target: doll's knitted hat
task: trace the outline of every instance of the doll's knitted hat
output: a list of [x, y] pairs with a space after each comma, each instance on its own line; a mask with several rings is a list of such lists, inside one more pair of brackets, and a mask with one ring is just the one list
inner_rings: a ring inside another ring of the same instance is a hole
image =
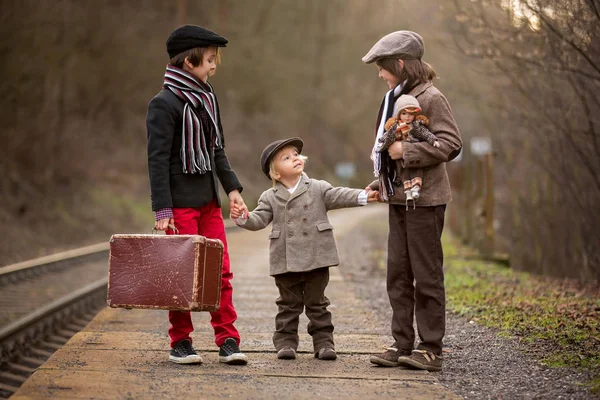
[[420, 112], [421, 110], [420, 105], [418, 101], [414, 96], [408, 95], [402, 95], [395, 101], [393, 115], [396, 116], [398, 115], [400, 111], [407, 109], [413, 112]]

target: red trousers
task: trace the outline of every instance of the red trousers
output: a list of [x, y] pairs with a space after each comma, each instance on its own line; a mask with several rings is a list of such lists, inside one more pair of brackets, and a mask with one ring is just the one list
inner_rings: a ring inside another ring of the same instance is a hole
[[[234, 338], [239, 345], [240, 339], [238, 331], [234, 326], [237, 316], [232, 299], [232, 286], [230, 282], [233, 276], [230, 270], [230, 263], [223, 219], [220, 208], [214, 201], [205, 206], [196, 208], [173, 208], [175, 226], [181, 234], [198, 234], [210, 238], [220, 239], [224, 245], [222, 274], [220, 307], [218, 311], [210, 313], [211, 317], [211, 324], [215, 333], [215, 344], [220, 347], [227, 338]], [[191, 339], [190, 333], [194, 330], [190, 312], [180, 311], [169, 311], [169, 321], [171, 325], [168, 331], [172, 348], [178, 342], [185, 339]], [[166, 234], [175, 234], [170, 229]]]

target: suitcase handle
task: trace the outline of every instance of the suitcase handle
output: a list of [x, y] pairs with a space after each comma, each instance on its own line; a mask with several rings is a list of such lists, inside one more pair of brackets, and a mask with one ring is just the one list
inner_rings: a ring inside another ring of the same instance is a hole
[[[170, 224], [168, 226], [169, 229], [173, 230], [175, 234], [179, 234], [179, 232], [177, 228], [174, 225]], [[159, 231], [157, 229], [153, 228], [152, 230], [152, 234], [157, 234], [155, 233]]]

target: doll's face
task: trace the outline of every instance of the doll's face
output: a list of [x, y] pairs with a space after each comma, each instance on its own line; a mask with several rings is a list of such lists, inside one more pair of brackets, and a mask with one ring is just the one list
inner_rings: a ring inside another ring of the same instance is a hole
[[406, 109], [400, 112], [400, 120], [408, 124], [413, 122], [415, 118], [416, 113], [417, 112]]

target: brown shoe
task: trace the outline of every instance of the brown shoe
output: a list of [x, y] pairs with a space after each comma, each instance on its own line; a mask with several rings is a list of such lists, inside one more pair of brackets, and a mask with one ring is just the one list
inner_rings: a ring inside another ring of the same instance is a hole
[[296, 359], [296, 350], [290, 347], [282, 347], [277, 353], [277, 357], [278, 359], [291, 360]]
[[336, 360], [337, 356], [336, 351], [332, 348], [322, 348], [315, 354], [315, 358], [317, 358], [320, 360]]
[[371, 356], [370, 362], [377, 365], [387, 367], [398, 367], [398, 358], [402, 356], [407, 356], [411, 354], [411, 349], [398, 349], [394, 347], [388, 347], [385, 352], [380, 354]]
[[424, 370], [431, 371], [442, 371], [442, 364], [443, 360], [441, 355], [436, 355], [429, 351], [417, 349], [412, 351], [412, 354], [409, 356], [400, 356], [397, 361], [399, 365], [407, 368]]

